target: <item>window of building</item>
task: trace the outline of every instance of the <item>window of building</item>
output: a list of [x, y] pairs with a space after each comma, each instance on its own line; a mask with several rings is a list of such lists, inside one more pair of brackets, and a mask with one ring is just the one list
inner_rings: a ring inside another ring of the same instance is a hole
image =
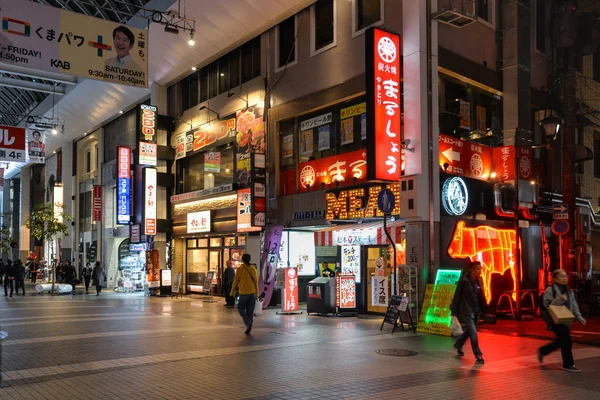
[[314, 55], [326, 50], [335, 46], [336, 42], [335, 27], [335, 2], [332, 0], [319, 0], [311, 7], [311, 55]]
[[229, 83], [230, 73], [230, 69], [229, 54], [222, 57], [218, 60], [218, 65], [219, 75], [218, 79], [219, 83], [219, 88], [218, 90], [219, 94], [229, 91], [230, 86]]
[[85, 168], [86, 173], [92, 172], [91, 171], [91, 153], [88, 149], [88, 151], [86, 151], [85, 159], [86, 165], [86, 170]]
[[240, 50], [239, 48], [232, 51], [229, 55], [229, 87], [232, 89], [240, 85]]
[[494, 25], [494, 0], [477, 0], [477, 9], [476, 7], [477, 16], [480, 20], [487, 23], [493, 27]]
[[281, 23], [276, 27], [276, 58], [277, 60], [276, 65], [278, 69], [282, 69], [288, 66], [295, 64], [297, 59], [296, 34], [296, 16], [292, 16]]
[[231, 143], [226, 145], [218, 146], [201, 153], [198, 153], [181, 160], [181, 171], [183, 178], [183, 184], [182, 193], [206, 189], [233, 183], [234, 176], [233, 172], [234, 168], [233, 162], [234, 158], [233, 147]]
[[[594, 177], [596, 178], [600, 178], [600, 157], [594, 157]], [[594, 142], [594, 155], [599, 155], [600, 153], [600, 139], [595, 139]], [[600, 135], [600, 132], [596, 132], [596, 135]]]
[[208, 65], [208, 72], [209, 94], [209, 98], [217, 97], [218, 93], [218, 60]]
[[535, 40], [536, 50], [542, 53], [546, 53], [546, 0], [536, 0], [536, 19], [535, 36]]
[[353, 31], [357, 34], [361, 34], [369, 27], [383, 22], [383, 0], [353, 0]]
[[209, 76], [209, 71], [208, 66], [206, 66], [200, 69], [199, 80], [200, 81], [199, 88], [200, 93], [199, 95], [199, 99], [200, 103], [207, 101], [209, 97], [209, 90], [208, 92], [209, 82], [208, 78]]

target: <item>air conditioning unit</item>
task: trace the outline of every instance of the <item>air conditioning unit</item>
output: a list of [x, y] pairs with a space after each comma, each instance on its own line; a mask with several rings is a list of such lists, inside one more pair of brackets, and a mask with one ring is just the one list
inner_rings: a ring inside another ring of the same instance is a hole
[[432, 18], [437, 21], [454, 27], [461, 28], [476, 21], [475, 10], [475, 4], [474, 0], [438, 0], [438, 11], [432, 15]]

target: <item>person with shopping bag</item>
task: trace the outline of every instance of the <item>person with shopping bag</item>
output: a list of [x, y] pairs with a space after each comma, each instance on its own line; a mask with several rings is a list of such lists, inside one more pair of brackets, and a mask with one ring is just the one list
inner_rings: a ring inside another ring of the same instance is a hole
[[242, 256], [242, 265], [237, 269], [233, 283], [230, 290], [230, 296], [233, 297], [237, 288], [239, 293], [238, 308], [239, 313], [247, 329], [246, 328], [245, 334], [250, 334], [253, 325], [254, 311], [258, 296], [258, 273], [254, 266], [250, 265], [251, 257], [248, 253]]
[[476, 261], [470, 263], [468, 272], [462, 276], [458, 283], [450, 309], [453, 317], [455, 317], [467, 327], [454, 343], [458, 356], [464, 356], [463, 347], [467, 339], [470, 340], [473, 353], [476, 358], [476, 364], [484, 364], [484, 360], [479, 346], [476, 326], [480, 316], [487, 308], [487, 303], [483, 291], [483, 282], [481, 276], [482, 267], [480, 262]]
[[546, 289], [543, 294], [540, 314], [558, 339], [539, 348], [537, 352], [538, 360], [541, 364], [545, 356], [560, 348], [563, 362], [563, 369], [569, 372], [580, 373], [581, 371], [575, 366], [572, 351], [572, 342], [570, 334], [572, 320], [577, 319], [578, 322], [585, 325], [586, 321], [583, 317], [580, 311], [574, 293], [568, 288], [568, 275], [563, 269], [557, 269], [552, 274], [553, 284]]

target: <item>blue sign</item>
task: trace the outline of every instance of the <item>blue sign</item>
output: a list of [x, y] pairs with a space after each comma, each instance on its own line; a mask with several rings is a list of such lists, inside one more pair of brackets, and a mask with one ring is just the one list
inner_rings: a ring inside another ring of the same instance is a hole
[[117, 187], [117, 223], [120, 224], [126, 225], [130, 224], [131, 215], [130, 206], [130, 191], [131, 187], [129, 178], [118, 178]]
[[454, 177], [446, 180], [443, 185], [442, 190], [442, 204], [446, 212], [450, 215], [455, 216], [459, 216], [464, 214], [468, 207], [469, 198], [467, 185], [463, 179], [459, 177]]
[[378, 196], [378, 207], [383, 213], [387, 215], [391, 214], [395, 207], [395, 198], [393, 192], [386, 188], [381, 190]]
[[563, 214], [568, 213], [568, 205], [566, 204], [562, 204], [554, 204], [553, 207], [553, 213], [558, 214]]
[[135, 252], [147, 251], [147, 244], [145, 243], [135, 243], [133, 244], [129, 244], [129, 250]]
[[556, 235], [559, 236], [563, 235], [569, 232], [570, 226], [570, 224], [565, 220], [556, 220], [552, 223], [551, 228], [552, 232]]

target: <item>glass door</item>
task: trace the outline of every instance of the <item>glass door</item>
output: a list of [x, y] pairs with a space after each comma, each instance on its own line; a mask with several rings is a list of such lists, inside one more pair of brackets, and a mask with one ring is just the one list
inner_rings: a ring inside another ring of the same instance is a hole
[[209, 271], [214, 271], [214, 274], [212, 282], [213, 289], [213, 294], [219, 293], [218, 288], [220, 284], [222, 274], [221, 257], [221, 250], [214, 250], [210, 249], [209, 252]]

